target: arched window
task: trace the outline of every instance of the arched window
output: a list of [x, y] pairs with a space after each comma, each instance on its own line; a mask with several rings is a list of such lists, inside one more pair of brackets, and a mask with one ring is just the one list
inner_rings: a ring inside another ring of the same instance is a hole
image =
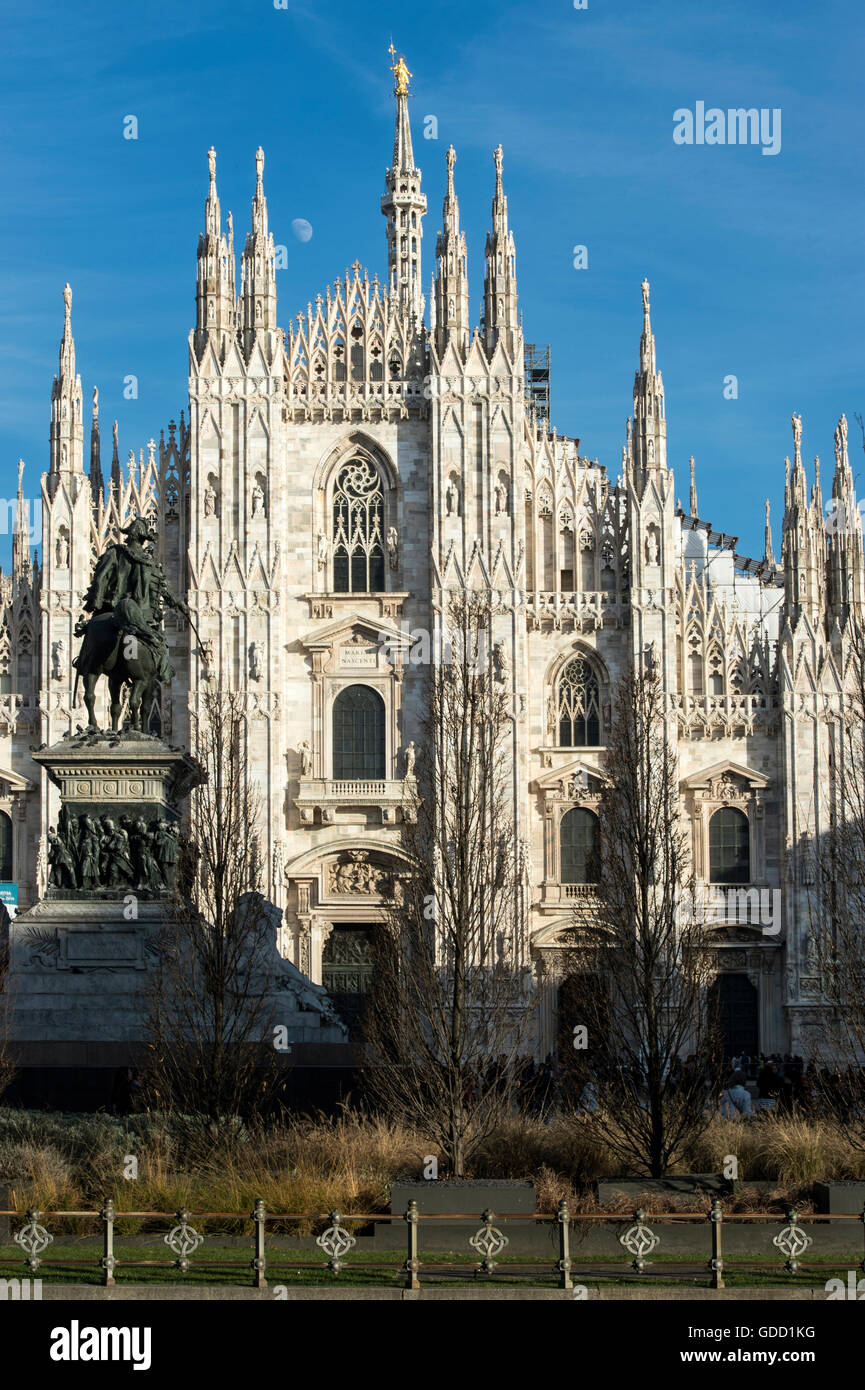
[[598, 882], [599, 824], [597, 817], [584, 807], [575, 807], [563, 816], [560, 826], [560, 882], [565, 883], [578, 883], [585, 884]]
[[383, 542], [384, 518], [384, 499], [379, 472], [368, 458], [356, 458], [339, 470], [333, 495], [333, 590], [339, 593], [382, 592], [385, 587], [385, 564]]
[[11, 818], [4, 812], [0, 812], [0, 881], [7, 882], [12, 881], [13, 875], [13, 828]]
[[741, 810], [731, 807], [724, 807], [712, 816], [709, 827], [710, 849], [710, 882], [718, 884], [750, 883], [750, 851], [748, 818]]
[[559, 678], [558, 686], [557, 719], [560, 747], [596, 746], [600, 744], [600, 695], [598, 678], [589, 662], [580, 654], [567, 663]]
[[357, 685], [342, 690], [335, 699], [333, 711], [333, 777], [337, 780], [354, 780], [383, 779], [385, 775], [385, 706], [381, 695], [370, 687]]

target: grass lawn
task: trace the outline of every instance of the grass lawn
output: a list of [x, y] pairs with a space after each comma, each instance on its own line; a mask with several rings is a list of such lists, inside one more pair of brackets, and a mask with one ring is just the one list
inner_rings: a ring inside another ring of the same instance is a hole
[[[220, 1246], [216, 1239], [209, 1239], [185, 1275], [171, 1267], [172, 1254], [158, 1242], [146, 1247], [117, 1244], [115, 1278], [120, 1283], [143, 1283], [248, 1286], [252, 1283], [252, 1244], [246, 1257], [238, 1246]], [[278, 1249], [267, 1253], [267, 1277], [270, 1288], [277, 1284], [309, 1286], [340, 1285], [401, 1287], [405, 1282], [400, 1251], [365, 1252], [353, 1259], [350, 1252], [339, 1275], [331, 1273], [318, 1253], [307, 1249]], [[501, 1263], [493, 1277], [473, 1273], [478, 1257], [469, 1253], [436, 1251], [421, 1263], [420, 1280], [453, 1286], [470, 1283], [556, 1287], [558, 1281], [550, 1260], [527, 1257]], [[573, 1282], [616, 1287], [640, 1282], [697, 1287], [709, 1286], [705, 1261], [658, 1255], [643, 1276], [636, 1276], [621, 1259], [596, 1258], [573, 1265]], [[822, 1287], [831, 1276], [846, 1279], [848, 1270], [859, 1262], [852, 1254], [840, 1267], [843, 1257], [813, 1258], [796, 1275], [785, 1272], [781, 1261], [762, 1263], [749, 1257], [725, 1259], [724, 1276], [726, 1287]], [[101, 1284], [101, 1243], [84, 1250], [81, 1243], [66, 1245], [57, 1242], [45, 1253], [37, 1274], [45, 1283]], [[24, 1278], [28, 1272], [23, 1257], [6, 1250], [0, 1251], [0, 1279]]]

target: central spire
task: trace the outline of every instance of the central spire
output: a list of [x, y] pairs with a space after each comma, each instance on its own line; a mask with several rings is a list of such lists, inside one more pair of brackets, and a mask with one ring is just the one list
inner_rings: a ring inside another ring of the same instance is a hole
[[411, 76], [403, 56], [397, 57], [392, 42], [390, 48], [396, 105], [396, 116], [392, 167], [386, 171], [386, 192], [381, 202], [382, 213], [387, 217], [389, 284], [391, 303], [406, 317], [422, 318], [424, 305], [421, 262], [422, 219], [427, 207], [426, 197], [421, 193], [421, 172], [415, 167], [408, 110], [409, 80]]

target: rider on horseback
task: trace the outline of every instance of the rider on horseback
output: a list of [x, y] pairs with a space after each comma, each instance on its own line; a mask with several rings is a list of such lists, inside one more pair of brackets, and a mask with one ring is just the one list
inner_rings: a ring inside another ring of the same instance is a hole
[[[152, 551], [146, 548], [154, 539], [147, 521], [139, 517], [121, 530], [127, 541], [108, 546], [96, 564], [91, 583], [84, 600], [84, 610], [95, 617], [107, 614], [113, 615], [112, 628], [118, 639], [123, 635], [136, 637], [152, 651], [156, 668], [156, 679], [165, 685], [171, 681], [174, 672], [168, 660], [167, 648], [161, 627], [164, 606], [172, 607], [186, 617], [189, 613], [187, 605], [174, 595], [167, 583], [161, 563]], [[95, 641], [96, 629], [82, 616], [76, 625], [75, 635], [85, 637], [81, 650], [73, 663], [81, 676], [104, 669], [107, 654], [101, 642]]]

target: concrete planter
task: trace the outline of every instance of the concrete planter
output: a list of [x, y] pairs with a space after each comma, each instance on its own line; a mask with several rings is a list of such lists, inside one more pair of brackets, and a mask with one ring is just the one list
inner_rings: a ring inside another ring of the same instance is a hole
[[865, 1206], [865, 1181], [856, 1180], [826, 1182], [820, 1181], [814, 1183], [813, 1191], [817, 1212], [821, 1214], [860, 1214]]
[[614, 1199], [620, 1198], [623, 1194], [636, 1203], [643, 1195], [651, 1196], [656, 1204], [665, 1197], [702, 1194], [709, 1198], [722, 1198], [731, 1196], [734, 1191], [734, 1182], [716, 1174], [685, 1174], [658, 1179], [647, 1177], [614, 1177], [599, 1179], [596, 1183], [596, 1192], [599, 1203], [604, 1206]]
[[[402, 1216], [412, 1200], [416, 1201], [420, 1214], [439, 1216], [465, 1214], [471, 1219], [421, 1223], [420, 1248], [461, 1249], [482, 1225], [482, 1213], [489, 1208], [497, 1215], [512, 1214], [531, 1216], [537, 1211], [535, 1188], [533, 1182], [480, 1179], [476, 1180], [411, 1180], [394, 1182], [391, 1186], [391, 1213]], [[523, 1248], [537, 1243], [539, 1229], [533, 1221], [523, 1220], [517, 1222], [504, 1222], [502, 1227], [511, 1245]], [[394, 1221], [379, 1228], [381, 1243], [391, 1247], [405, 1244], [405, 1223]], [[550, 1235], [543, 1228], [542, 1242], [549, 1243]]]

